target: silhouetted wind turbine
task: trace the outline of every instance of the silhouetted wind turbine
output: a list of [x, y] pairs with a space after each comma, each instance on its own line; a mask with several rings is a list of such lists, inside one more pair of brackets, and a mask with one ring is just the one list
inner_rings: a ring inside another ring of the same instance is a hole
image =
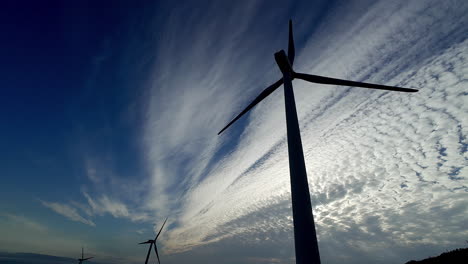
[[419, 91], [415, 89], [404, 88], [352, 81], [295, 72], [292, 68], [295, 56], [295, 52], [292, 28], [292, 22], [290, 19], [289, 24], [289, 32], [288, 55], [282, 50], [274, 54], [275, 59], [278, 66], [282, 73], [283, 77], [265, 89], [238, 115], [221, 130], [218, 134], [220, 134], [247, 112], [283, 84], [284, 88], [285, 105], [289, 161], [293, 218], [296, 262], [301, 264], [320, 263], [320, 258], [311, 204], [306, 171], [301, 140], [292, 84], [292, 80], [296, 78], [315, 83], [335, 85], [351, 86], [365, 88], [404, 92], [415, 92]]
[[157, 256], [158, 262], [159, 264], [160, 262], [159, 255], [157, 250], [156, 241], [160, 234], [167, 220], [167, 218], [166, 218], [161, 228], [156, 236], [154, 240], [149, 240], [145, 242], [139, 243], [140, 244], [150, 244], [150, 246], [147, 255], [145, 263], [146, 264], [148, 263], [148, 260], [150, 255], [151, 249], [154, 243], [154, 249]]
[[80, 264], [85, 261], [90, 259], [94, 257], [92, 257], [84, 258], [84, 250], [82, 246], [82, 254], [80, 259], [77, 260], [79, 260], [79, 264]]

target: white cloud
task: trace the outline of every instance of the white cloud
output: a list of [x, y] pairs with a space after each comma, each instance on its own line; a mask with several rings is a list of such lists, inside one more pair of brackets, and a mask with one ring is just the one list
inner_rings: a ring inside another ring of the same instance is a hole
[[110, 199], [108, 196], [104, 195], [97, 199], [93, 199], [87, 192], [82, 192], [85, 197], [94, 214], [103, 215], [107, 213], [111, 215], [116, 218], [126, 218], [132, 221], [139, 221], [148, 220], [148, 215], [144, 213], [136, 213], [130, 212], [125, 204], [116, 200]]
[[92, 198], [85, 190], [82, 193], [88, 204], [84, 204], [74, 201], [68, 203], [48, 202], [40, 201], [44, 206], [66, 217], [71, 220], [83, 223], [88, 225], [95, 226], [93, 221], [82, 216], [79, 212], [80, 211], [84, 213], [89, 217], [101, 216], [107, 214], [108, 214], [116, 218], [121, 218], [128, 219], [134, 222], [146, 221], [151, 219], [149, 214], [144, 212], [135, 212], [131, 210], [123, 203], [117, 200], [109, 198], [107, 195], [102, 195], [97, 199]]
[[[168, 214], [169, 208], [173, 208], [179, 199], [175, 199], [169, 194], [174, 188], [179, 191], [196, 184], [212, 160], [214, 153], [218, 148], [219, 140], [216, 133], [231, 115], [231, 107], [237, 104], [240, 108], [241, 100], [256, 87], [237, 77], [256, 67], [251, 61], [242, 60], [242, 54], [247, 55], [249, 51], [247, 45], [241, 43], [238, 39], [247, 29], [252, 18], [251, 13], [257, 10], [254, 4], [242, 7], [234, 6], [225, 14], [220, 14], [228, 23], [219, 25], [212, 17], [200, 21], [200, 17], [194, 15], [183, 22], [177, 19], [169, 20], [166, 25], [169, 32], [162, 33], [162, 41], [168, 43], [162, 51], [158, 71], [152, 84], [155, 88], [149, 101], [146, 135], [148, 142], [148, 162], [152, 176], [151, 190], [154, 195], [148, 198], [149, 207], [164, 215]], [[230, 34], [218, 35], [218, 43], [224, 43], [223, 48], [213, 53], [205, 47], [211, 45], [213, 37], [218, 31], [230, 30]], [[187, 40], [182, 40], [178, 38], [187, 34]], [[185, 41], [194, 41], [188, 48]], [[238, 53], [235, 57], [232, 53], [233, 49]], [[238, 20], [238, 16], [244, 16], [242, 20]], [[174, 30], [178, 35], [171, 34]], [[185, 32], [190, 26], [190, 32]], [[188, 175], [182, 178], [178, 175]], [[171, 60], [175, 63], [166, 63]]]
[[85, 218], [79, 214], [77, 210], [69, 205], [60, 203], [40, 201], [42, 205], [67, 218], [73, 221], [80, 222], [94, 227], [95, 223], [92, 221]]
[[0, 214], [0, 216], [6, 217], [7, 221], [8, 221], [15, 224], [15, 225], [19, 225], [28, 230], [32, 230], [36, 232], [40, 232], [43, 233], [48, 231], [48, 228], [44, 225], [39, 223], [24, 216], [6, 213], [4, 214]]

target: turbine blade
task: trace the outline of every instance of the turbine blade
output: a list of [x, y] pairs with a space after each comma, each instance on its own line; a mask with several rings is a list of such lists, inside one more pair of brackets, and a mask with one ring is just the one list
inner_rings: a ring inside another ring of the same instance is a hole
[[156, 241], [160, 234], [167, 220], [167, 218], [166, 218], [163, 224], [156, 237], [155, 236], [155, 241]]
[[145, 244], [152, 243], [150, 241], [146, 241], [146, 242], [137, 243], [140, 244]]
[[150, 253], [153, 243], [151, 243], [148, 251], [145, 263], [146, 264], [148, 263], [148, 261]]
[[217, 134], [219, 135], [231, 125], [261, 101], [283, 84], [283, 80], [282, 78], [276, 82], [268, 87], [264, 90], [238, 115], [227, 125]]
[[158, 262], [160, 264], [159, 254], [158, 253], [156, 243], [154, 248], [157, 256]]
[[291, 66], [292, 66], [294, 61], [295, 55], [295, 49], [293, 35], [292, 20], [289, 20], [289, 35], [288, 52], [288, 58]]
[[84, 260], [88, 260], [93, 258], [94, 257], [90, 257], [83, 259]]
[[84, 250], [82, 246], [82, 257], [81, 257], [83, 260], [84, 256]]
[[403, 92], [418, 92], [418, 90], [414, 89], [397, 87], [368, 83], [351, 81], [333, 78], [321, 76], [307, 74], [301, 73], [293, 73], [293, 77], [296, 78], [315, 83], [335, 85], [349, 86], [365, 88], [385, 90]]

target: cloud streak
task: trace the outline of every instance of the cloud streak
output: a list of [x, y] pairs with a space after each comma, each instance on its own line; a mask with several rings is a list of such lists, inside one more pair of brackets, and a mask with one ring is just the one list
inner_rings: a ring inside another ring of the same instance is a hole
[[127, 207], [127, 205], [117, 200], [109, 198], [107, 195], [101, 195], [98, 199], [92, 198], [85, 190], [82, 193], [88, 204], [84, 204], [74, 201], [69, 203], [47, 202], [40, 200], [41, 204], [59, 214], [62, 215], [71, 220], [92, 226], [96, 226], [92, 220], [86, 218], [80, 214], [80, 211], [90, 218], [98, 216], [102, 216], [108, 214], [115, 218], [120, 218], [127, 219], [133, 222], [140, 222], [149, 220], [150, 218], [149, 214], [144, 212], [135, 212]]
[[47, 227], [39, 223], [24, 216], [12, 214], [2, 214], [7, 220], [7, 221], [11, 222], [15, 224], [19, 224], [20, 225], [28, 230], [32, 230], [36, 232], [39, 232], [44, 233], [48, 231]]
[[67, 218], [73, 221], [79, 222], [88, 225], [92, 226], [96, 226], [94, 222], [83, 217], [77, 210], [77, 209], [70, 206], [69, 205], [55, 202], [50, 202], [40, 201], [42, 205]]
[[116, 218], [126, 218], [132, 221], [142, 221], [148, 219], [148, 215], [143, 213], [132, 213], [127, 207], [124, 203], [111, 199], [105, 195], [103, 195], [98, 199], [93, 199], [88, 193], [84, 192], [83, 194], [86, 198], [91, 209], [94, 214], [102, 215], [107, 213], [111, 215]]

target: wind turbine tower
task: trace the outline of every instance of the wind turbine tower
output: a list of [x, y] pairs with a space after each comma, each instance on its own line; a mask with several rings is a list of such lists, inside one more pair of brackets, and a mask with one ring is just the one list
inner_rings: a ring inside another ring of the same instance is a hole
[[82, 246], [82, 253], [81, 258], [78, 259], [79, 263], [79, 264], [83, 264], [81, 263], [92, 258], [94, 257], [92, 257], [84, 258], [84, 250]]
[[293, 90], [292, 81], [297, 78], [308, 82], [331, 85], [349, 86], [374, 89], [403, 92], [416, 92], [419, 90], [368, 83], [358, 82], [327, 77], [295, 72], [292, 67], [295, 55], [295, 51], [292, 28], [292, 22], [290, 19], [289, 24], [289, 32], [288, 55], [282, 50], [274, 54], [275, 60], [282, 73], [283, 77], [265, 89], [238, 115], [217, 134], [220, 134], [257, 104], [283, 84], [284, 90], [287, 136], [291, 189], [293, 218], [296, 264], [320, 264], [320, 257], [311, 203], [306, 170], [301, 140], [298, 120]]

